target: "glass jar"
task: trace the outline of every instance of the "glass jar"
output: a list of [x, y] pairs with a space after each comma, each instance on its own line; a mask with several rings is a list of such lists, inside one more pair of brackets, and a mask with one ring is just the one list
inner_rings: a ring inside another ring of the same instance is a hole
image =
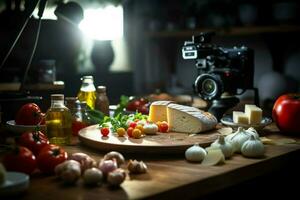
[[90, 125], [90, 119], [86, 110], [87, 109], [86, 102], [81, 102], [77, 101], [75, 111], [72, 117], [72, 132], [73, 136], [78, 136], [78, 132], [82, 129]]
[[92, 109], [96, 108], [95, 107], [96, 93], [96, 89], [94, 85], [94, 83], [93, 76], [83, 76], [81, 80], [82, 80], [82, 84], [79, 92], [77, 96], [79, 101], [84, 102]]
[[106, 115], [107, 116], [109, 116], [109, 100], [106, 94], [106, 87], [104, 86], [98, 86], [96, 91], [96, 95], [95, 108], [96, 109], [100, 111]]
[[64, 104], [64, 95], [62, 94], [52, 94], [51, 97], [51, 107], [47, 110], [46, 115], [45, 121], [46, 123], [46, 133], [49, 139], [50, 143], [61, 145], [63, 145], [70, 144], [71, 140], [72, 130], [72, 116], [70, 111]]

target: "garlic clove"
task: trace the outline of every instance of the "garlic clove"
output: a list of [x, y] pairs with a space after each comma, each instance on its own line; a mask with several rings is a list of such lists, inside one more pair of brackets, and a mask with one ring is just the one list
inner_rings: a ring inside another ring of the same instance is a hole
[[225, 158], [221, 150], [222, 149], [212, 149], [207, 152], [207, 154], [201, 164], [207, 166], [212, 166], [220, 164], [225, 162]]
[[225, 158], [229, 158], [233, 155], [234, 151], [234, 148], [232, 144], [230, 143], [232, 142], [225, 141], [224, 136], [222, 135], [220, 135], [218, 139], [214, 142], [211, 144], [211, 148], [212, 147], [220, 148], [221, 149], [223, 154], [224, 154]]
[[130, 173], [137, 174], [145, 173], [147, 172], [147, 168], [146, 164], [142, 161], [138, 162], [140, 161], [134, 160], [130, 160], [127, 166], [128, 169]]

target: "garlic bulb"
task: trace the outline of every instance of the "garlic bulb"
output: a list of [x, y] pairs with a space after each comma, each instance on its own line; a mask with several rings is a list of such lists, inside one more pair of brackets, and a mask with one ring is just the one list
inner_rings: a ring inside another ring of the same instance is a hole
[[81, 174], [81, 166], [79, 162], [74, 160], [67, 160], [55, 167], [55, 171], [56, 175], [60, 177], [64, 182], [69, 184], [73, 184], [80, 178]]
[[144, 125], [143, 128], [145, 134], [156, 134], [158, 131], [158, 126], [154, 123], [148, 123]]
[[259, 138], [259, 136], [255, 130], [255, 132], [251, 130], [249, 131], [248, 129], [247, 132], [244, 128], [240, 127], [239, 127], [237, 131], [234, 133], [227, 136], [226, 136], [225, 140], [231, 142], [233, 146], [235, 152], [241, 152], [241, 148], [244, 142], [248, 140], [252, 134], [255, 138]]
[[217, 147], [221, 149], [223, 154], [224, 154], [225, 158], [229, 158], [233, 155], [234, 151], [233, 145], [230, 142], [226, 141], [225, 140], [223, 135], [220, 135], [218, 139], [210, 145], [212, 146], [210, 147]]
[[85, 184], [88, 185], [97, 185], [97, 184], [102, 182], [103, 176], [103, 174], [101, 170], [97, 168], [93, 168], [95, 167], [91, 168], [90, 168], [84, 171], [83, 178]]
[[111, 160], [115, 159], [117, 163], [118, 168], [119, 167], [123, 164], [125, 163], [125, 159], [123, 155], [121, 153], [114, 151], [112, 151], [106, 154], [105, 155], [103, 159], [104, 160]]
[[104, 176], [107, 176], [108, 173], [113, 171], [118, 168], [116, 159], [114, 158], [111, 160], [106, 160], [102, 159], [99, 164], [98, 167], [102, 172]]
[[207, 153], [206, 152], [203, 148], [198, 145], [200, 144], [196, 144], [186, 150], [185, 153], [186, 160], [193, 162], [201, 162], [203, 160]]
[[263, 156], [265, 151], [263, 143], [253, 135], [251, 135], [250, 139], [245, 142], [242, 146], [241, 151], [242, 155], [246, 156], [247, 157], [261, 157]]
[[113, 171], [108, 173], [107, 180], [108, 183], [112, 186], [118, 186], [124, 181], [126, 177], [126, 173], [123, 169], [119, 168]]

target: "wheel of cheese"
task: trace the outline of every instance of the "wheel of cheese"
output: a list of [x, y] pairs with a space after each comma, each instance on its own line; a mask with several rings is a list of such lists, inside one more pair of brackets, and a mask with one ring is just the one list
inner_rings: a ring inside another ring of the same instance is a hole
[[194, 107], [186, 106], [171, 103], [167, 105], [167, 119], [169, 126], [169, 131], [188, 133], [192, 134], [207, 131], [213, 129], [214, 129], [217, 124], [217, 119], [211, 113], [207, 112], [205, 112]]

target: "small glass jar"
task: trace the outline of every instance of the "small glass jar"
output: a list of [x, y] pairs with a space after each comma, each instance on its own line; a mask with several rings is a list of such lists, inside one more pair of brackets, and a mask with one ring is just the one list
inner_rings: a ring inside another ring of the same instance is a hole
[[46, 115], [45, 121], [46, 123], [46, 133], [49, 139], [50, 143], [62, 145], [65, 145], [70, 144], [71, 140], [72, 130], [72, 116], [70, 111], [64, 104], [64, 95], [62, 94], [52, 94], [51, 97], [51, 107], [47, 110]]
[[83, 76], [81, 80], [82, 80], [82, 84], [79, 92], [77, 96], [79, 101], [84, 102], [92, 109], [96, 108], [95, 107], [96, 93], [96, 89], [94, 85], [94, 81], [93, 76]]
[[73, 136], [78, 136], [79, 131], [84, 128], [90, 125], [90, 119], [89, 117], [86, 108], [87, 110], [86, 102], [81, 102], [77, 101], [76, 104], [75, 112], [74, 112], [72, 120], [72, 132]]
[[109, 100], [106, 93], [106, 87], [104, 86], [98, 86], [96, 92], [96, 98], [95, 105], [95, 109], [101, 111], [103, 113], [107, 116], [109, 116]]

